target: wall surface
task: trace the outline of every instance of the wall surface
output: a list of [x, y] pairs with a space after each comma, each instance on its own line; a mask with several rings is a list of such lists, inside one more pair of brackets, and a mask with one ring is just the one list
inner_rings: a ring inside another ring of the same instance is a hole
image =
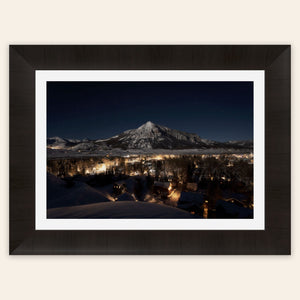
[[[300, 94], [299, 78], [300, 64], [299, 5], [299, 1], [255, 0], [250, 1], [230, 0], [193, 1], [161, 0], [144, 1], [138, 0], [99, 1], [57, 0], [47, 1], [35, 0], [0, 0], [0, 125], [1, 133], [0, 162], [2, 169], [0, 176], [1, 191], [0, 208], [0, 299], [74, 299], [208, 299], [300, 299], [299, 281], [300, 265], [300, 244], [299, 229], [300, 219], [295, 216], [300, 207], [296, 197], [296, 188], [299, 175], [296, 171], [299, 163], [300, 142], [295, 128], [300, 125], [300, 103], [296, 101]], [[292, 44], [292, 130], [293, 134], [292, 149], [292, 255], [284, 257], [245, 256], [219, 257], [208, 256], [162, 257], [83, 256], [55, 257], [22, 257], [8, 256], [8, 80], [8, 44], [222, 44]]]

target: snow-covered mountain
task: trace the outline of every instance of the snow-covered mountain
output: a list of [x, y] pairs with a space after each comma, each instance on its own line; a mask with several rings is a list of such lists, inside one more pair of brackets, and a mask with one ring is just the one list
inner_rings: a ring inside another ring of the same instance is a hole
[[65, 149], [77, 144], [78, 142], [79, 144], [80, 140], [76, 140], [68, 139], [57, 137], [50, 137], [52, 138], [47, 138], [47, 144], [48, 148], [55, 149]]
[[122, 148], [125, 149], [174, 149], [205, 148], [209, 145], [209, 141], [203, 140], [197, 135], [176, 130], [165, 127], [166, 126], [157, 125], [149, 121], [144, 124], [136, 129], [127, 130], [121, 134], [106, 141], [107, 146]]
[[73, 140], [56, 137], [47, 139], [47, 145], [49, 149], [60, 149], [76, 151], [93, 151], [111, 149], [146, 149], [199, 149], [222, 148], [252, 148], [254, 144], [250, 141], [232, 141], [224, 143], [214, 141], [200, 138], [197, 134], [189, 133], [173, 129], [163, 126], [155, 124], [149, 121], [136, 129], [128, 130], [120, 134], [104, 140], [99, 139], [97, 140]]
[[253, 141], [251, 140], [243, 140], [241, 141], [228, 141], [227, 144], [230, 145], [245, 147], [252, 148], [253, 146]]

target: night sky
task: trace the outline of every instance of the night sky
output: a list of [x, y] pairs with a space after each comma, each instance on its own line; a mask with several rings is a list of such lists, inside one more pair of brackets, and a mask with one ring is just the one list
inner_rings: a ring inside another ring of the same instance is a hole
[[65, 138], [74, 138], [105, 139], [127, 130], [136, 128], [148, 121], [171, 128], [197, 134], [201, 137], [218, 141], [239, 140], [253, 139], [253, 82], [247, 82], [47, 82], [47, 137], [57, 136]]

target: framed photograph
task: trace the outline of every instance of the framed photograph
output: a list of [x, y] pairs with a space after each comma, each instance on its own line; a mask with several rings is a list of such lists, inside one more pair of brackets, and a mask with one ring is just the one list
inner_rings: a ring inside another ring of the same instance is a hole
[[284, 45], [103, 45], [99, 46], [85, 45], [11, 45], [10, 50], [10, 254], [286, 254], [290, 254], [290, 46]]

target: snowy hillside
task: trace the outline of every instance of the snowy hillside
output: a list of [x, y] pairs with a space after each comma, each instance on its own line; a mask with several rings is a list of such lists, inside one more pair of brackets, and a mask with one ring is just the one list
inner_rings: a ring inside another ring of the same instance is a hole
[[94, 204], [80, 205], [69, 207], [62, 207], [49, 209], [47, 213], [47, 218], [61, 218], [65, 219], [70, 218], [75, 219], [90, 218], [88, 219], [97, 218], [118, 218], [116, 219], [123, 218], [127, 219], [132, 218], [137, 219], [158, 218], [167, 219], [171, 218], [174, 219], [197, 218], [184, 210], [171, 207], [164, 205], [154, 203], [142, 202], [126, 201], [120, 202], [116, 202], [96, 203]]
[[102, 193], [94, 189], [85, 183], [76, 181], [73, 186], [68, 186], [65, 181], [53, 175], [48, 173], [47, 176], [47, 207], [51, 208], [55, 207], [81, 205], [93, 203], [104, 202], [109, 202], [109, 199], [105, 197]]

